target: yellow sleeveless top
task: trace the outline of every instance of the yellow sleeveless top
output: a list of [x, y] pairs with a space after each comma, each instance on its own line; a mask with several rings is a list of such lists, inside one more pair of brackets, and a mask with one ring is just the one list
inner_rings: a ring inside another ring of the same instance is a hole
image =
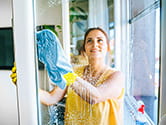
[[[118, 98], [116, 99], [109, 99], [103, 102], [95, 104], [90, 104], [82, 99], [79, 95], [78, 95], [69, 87], [67, 92], [67, 96], [65, 114], [65, 125], [123, 125], [123, 101], [124, 89], [122, 89], [122, 91]], [[103, 83], [106, 78], [111, 74], [109, 73], [112, 73], [116, 70], [108, 70], [101, 76], [97, 82], [97, 86]], [[82, 77], [84, 70], [85, 66], [82, 66], [74, 69], [77, 74], [81, 77]]]

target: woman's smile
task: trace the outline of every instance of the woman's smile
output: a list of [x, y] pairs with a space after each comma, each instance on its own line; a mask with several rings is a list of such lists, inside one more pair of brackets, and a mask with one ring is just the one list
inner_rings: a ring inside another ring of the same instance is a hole
[[94, 48], [90, 50], [91, 53], [95, 53], [100, 52], [100, 50], [96, 48]]

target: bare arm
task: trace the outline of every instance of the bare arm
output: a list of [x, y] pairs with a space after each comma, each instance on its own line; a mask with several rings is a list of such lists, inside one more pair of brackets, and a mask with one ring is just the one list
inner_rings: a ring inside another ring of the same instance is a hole
[[120, 95], [122, 91], [122, 88], [124, 88], [124, 77], [122, 73], [118, 71], [115, 72], [109, 76], [107, 80], [105, 80], [103, 84], [97, 87], [94, 86], [79, 77], [77, 77], [77, 78], [73, 85], [71, 86], [76, 93], [86, 101], [91, 104], [95, 104], [101, 102], [102, 102], [108, 99], [118, 98]]
[[40, 99], [41, 103], [48, 106], [51, 105], [58, 103], [64, 96], [66, 92], [67, 88], [64, 90], [58, 87], [55, 87], [52, 91], [48, 92], [44, 90], [40, 89], [39, 90]]

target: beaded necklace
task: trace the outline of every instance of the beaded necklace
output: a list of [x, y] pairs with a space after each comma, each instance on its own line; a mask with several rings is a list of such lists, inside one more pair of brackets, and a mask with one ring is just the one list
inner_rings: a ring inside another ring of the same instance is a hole
[[92, 73], [89, 66], [85, 67], [83, 78], [83, 79], [87, 81], [93, 85], [97, 85], [96, 84], [101, 77], [103, 77], [103, 76], [107, 70], [106, 71], [106, 67], [104, 71], [104, 72], [97, 74], [99, 75], [93, 76], [92, 77]]

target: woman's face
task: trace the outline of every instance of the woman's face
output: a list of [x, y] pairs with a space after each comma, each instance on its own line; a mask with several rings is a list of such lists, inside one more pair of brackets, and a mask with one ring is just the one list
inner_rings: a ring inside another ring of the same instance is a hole
[[91, 58], [105, 58], [106, 53], [108, 50], [108, 45], [106, 37], [100, 30], [94, 30], [90, 31], [85, 40], [85, 51], [88, 57]]

